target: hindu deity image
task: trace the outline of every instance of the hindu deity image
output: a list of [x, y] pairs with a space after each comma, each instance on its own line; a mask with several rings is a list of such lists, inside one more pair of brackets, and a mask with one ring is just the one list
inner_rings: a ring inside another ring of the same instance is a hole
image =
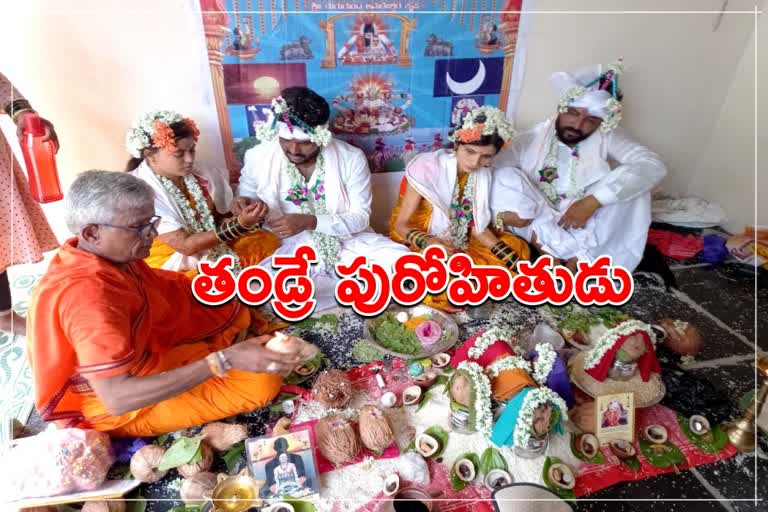
[[355, 20], [352, 30], [352, 35], [338, 52], [338, 57], [343, 64], [390, 64], [398, 61], [398, 52], [391, 40], [387, 35], [387, 27], [385, 21], [376, 15], [364, 15]]
[[393, 134], [408, 130], [412, 125], [412, 120], [404, 113], [413, 100], [411, 94], [406, 92], [395, 92], [393, 80], [376, 74], [368, 74], [354, 79], [351, 83], [349, 89], [349, 94], [336, 96], [333, 101], [333, 106], [338, 112], [332, 123], [332, 129], [337, 133], [345, 133], [362, 135], [371, 134]]
[[501, 48], [502, 44], [501, 38], [502, 36], [497, 24], [494, 19], [493, 15], [489, 14], [485, 14], [481, 16], [479, 30], [475, 36], [476, 40], [476, 47], [483, 53], [491, 53]]
[[231, 37], [231, 44], [225, 50], [228, 55], [235, 56], [247, 60], [252, 58], [260, 52], [259, 43], [259, 38], [253, 34], [253, 29], [250, 23], [245, 22], [241, 25], [237, 26], [232, 30]]
[[451, 126], [457, 126], [461, 124], [465, 115], [474, 109], [480, 106], [474, 98], [470, 97], [458, 99], [451, 112]]

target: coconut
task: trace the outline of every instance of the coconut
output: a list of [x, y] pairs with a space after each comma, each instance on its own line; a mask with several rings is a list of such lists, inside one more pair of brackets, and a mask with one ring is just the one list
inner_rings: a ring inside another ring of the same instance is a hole
[[451, 362], [451, 358], [448, 354], [444, 353], [439, 353], [431, 357], [432, 364], [436, 368], [443, 368], [447, 366]]
[[575, 443], [577, 448], [581, 454], [590, 459], [596, 456], [599, 450], [599, 441], [597, 437], [589, 433], [585, 433], [576, 437]]
[[499, 469], [494, 469], [489, 471], [485, 478], [485, 485], [489, 490], [494, 491], [512, 484], [513, 480], [510, 474], [506, 471]]
[[548, 471], [548, 477], [550, 482], [556, 487], [567, 490], [573, 489], [575, 485], [575, 476], [572, 469], [564, 463], [557, 463], [551, 465]]
[[320, 374], [313, 387], [313, 393], [315, 397], [323, 406], [331, 408], [343, 408], [347, 406], [352, 398], [352, 384], [345, 372], [335, 369], [330, 369]]
[[583, 432], [595, 434], [597, 429], [597, 423], [596, 406], [594, 401], [589, 401], [578, 405], [570, 409], [568, 416], [571, 422], [573, 423]]
[[711, 427], [709, 422], [704, 416], [698, 415], [692, 415], [689, 420], [689, 427], [692, 432], [697, 435], [701, 436], [706, 434], [710, 432]]
[[273, 505], [269, 508], [269, 512], [293, 512], [295, 511], [294, 507], [290, 503], [284, 502], [280, 502]]
[[383, 491], [385, 495], [389, 496], [393, 496], [399, 491], [400, 485], [400, 477], [396, 474], [390, 474], [385, 478]]
[[215, 474], [208, 472], [200, 472], [188, 478], [184, 479], [180, 487], [180, 496], [185, 504], [195, 504], [204, 501], [204, 495], [209, 494], [217, 484], [217, 478]]
[[125, 512], [126, 508], [125, 500], [117, 499], [116, 500], [102, 501], [89, 501], [85, 502], [81, 510], [83, 512]]
[[319, 348], [311, 344], [300, 338], [293, 336], [288, 336], [278, 331], [276, 335], [265, 344], [265, 348], [271, 351], [283, 354], [296, 354], [301, 361], [304, 362], [311, 360], [319, 353]]
[[440, 445], [439, 441], [430, 435], [425, 433], [422, 433], [416, 437], [415, 444], [415, 451], [424, 457], [430, 457], [436, 454], [440, 449]]
[[703, 343], [702, 337], [698, 329], [693, 325], [689, 323], [670, 319], [664, 319], [659, 322], [660, 326], [663, 328], [667, 335], [663, 342], [674, 352], [681, 355], [689, 355], [694, 356], [700, 353]]
[[153, 444], [149, 444], [138, 450], [132, 457], [130, 463], [130, 470], [134, 478], [145, 483], [153, 483], [158, 481], [166, 475], [167, 471], [158, 471], [157, 469], [166, 450], [164, 447]]
[[381, 410], [371, 405], [367, 405], [361, 409], [359, 416], [359, 424], [360, 438], [363, 445], [372, 452], [377, 453], [381, 453], [395, 441], [395, 437], [390, 424], [388, 420]]
[[355, 458], [359, 452], [360, 446], [355, 432], [351, 424], [341, 416], [332, 415], [323, 418], [319, 420], [316, 426], [316, 433], [318, 448], [325, 458], [335, 466], [339, 466], [348, 462]]
[[247, 429], [244, 425], [231, 424], [220, 422], [214, 422], [203, 427], [201, 434], [208, 445], [216, 451], [226, 451], [234, 445], [248, 437]]
[[423, 374], [413, 378], [413, 382], [420, 387], [425, 389], [430, 387], [436, 382], [437, 378], [437, 374], [433, 372], [427, 372]]
[[200, 445], [200, 449], [202, 453], [202, 458], [196, 463], [188, 463], [177, 467], [177, 470], [181, 476], [188, 478], [196, 474], [210, 470], [213, 460], [213, 451], [209, 445], [205, 441], [201, 441]]
[[450, 395], [453, 401], [464, 407], [471, 407], [471, 401], [472, 388], [469, 380], [464, 374], [458, 374], [452, 379], [450, 387]]
[[474, 480], [476, 476], [476, 469], [474, 463], [470, 460], [466, 458], [463, 458], [456, 461], [454, 465], [454, 471], [459, 480], [466, 482], [470, 482]]
[[417, 404], [422, 396], [422, 388], [418, 386], [409, 386], [403, 391], [402, 400], [403, 404], [408, 406]]
[[661, 444], [665, 443], [668, 438], [668, 432], [665, 426], [659, 425], [651, 425], [645, 428], [644, 433], [645, 437], [651, 442], [655, 444]]
[[610, 442], [610, 447], [612, 451], [618, 458], [623, 459], [628, 459], [636, 455], [636, 450], [633, 444], [625, 440], [616, 440]]

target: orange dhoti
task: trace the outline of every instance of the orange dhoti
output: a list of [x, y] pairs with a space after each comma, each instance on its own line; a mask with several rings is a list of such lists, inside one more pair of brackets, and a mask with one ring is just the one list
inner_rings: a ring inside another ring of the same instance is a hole
[[[468, 236], [468, 246], [464, 252], [471, 257], [474, 263], [478, 265], [484, 265], [503, 266], [503, 262], [494, 256], [489, 248], [484, 246], [473, 237]], [[409, 223], [412, 228], [428, 233], [432, 215], [432, 206], [428, 201], [422, 198], [417, 209], [411, 217]], [[508, 245], [521, 260], [528, 260], [530, 256], [530, 248], [524, 240], [508, 232], [496, 233], [497, 238]], [[413, 246], [395, 232], [394, 225], [400, 211], [405, 185], [404, 178], [399, 197], [390, 219], [390, 228], [389, 235], [392, 240], [405, 244], [414, 252], [422, 252], [419, 248]], [[447, 296], [443, 293], [439, 295], [428, 295], [424, 303], [432, 307], [443, 308], [450, 306]], [[466, 182], [466, 174], [461, 178]]]
[[269, 403], [278, 393], [283, 379], [279, 376], [232, 370], [223, 378], [211, 378], [187, 391], [154, 404], [120, 415], [112, 415], [90, 386], [91, 381], [124, 374], [140, 377], [162, 373], [203, 359], [207, 354], [228, 347], [239, 334], [249, 330], [261, 335], [266, 329], [266, 321], [254, 326], [252, 312], [235, 301], [216, 307], [203, 306], [193, 298], [189, 278], [177, 273], [150, 268], [142, 261], [132, 261], [124, 270], [97, 256], [78, 249], [75, 240], [69, 240], [59, 251], [34, 293], [29, 308], [28, 353], [34, 376], [37, 409], [44, 420], [55, 421], [62, 427], [90, 428], [126, 436], [151, 436], [199, 425], [256, 409]]

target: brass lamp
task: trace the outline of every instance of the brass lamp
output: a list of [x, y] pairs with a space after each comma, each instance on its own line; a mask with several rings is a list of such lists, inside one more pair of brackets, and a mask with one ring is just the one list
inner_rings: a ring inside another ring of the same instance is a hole
[[755, 361], [754, 365], [757, 370], [764, 378], [761, 386], [750, 405], [746, 410], [741, 418], [732, 424], [726, 429], [726, 433], [730, 442], [735, 448], [741, 452], [752, 452], [755, 448], [756, 436], [756, 417], [761, 409], [768, 395], [768, 355], [763, 354]]

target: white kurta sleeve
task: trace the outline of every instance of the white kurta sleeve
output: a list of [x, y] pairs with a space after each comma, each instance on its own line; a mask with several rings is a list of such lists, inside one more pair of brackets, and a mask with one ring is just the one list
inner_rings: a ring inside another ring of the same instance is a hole
[[337, 214], [316, 215], [317, 221], [316, 231], [335, 236], [350, 236], [363, 231], [369, 227], [371, 211], [371, 191], [370, 174], [365, 157], [359, 152], [341, 162], [346, 168], [342, 173], [345, 188], [349, 203], [349, 207], [346, 212]]
[[[237, 192], [237, 196], [247, 197], [253, 199], [258, 199], [258, 183], [256, 174], [259, 170], [259, 153], [263, 154], [259, 147], [257, 146], [246, 151], [244, 158], [244, 165], [241, 171]], [[262, 165], [266, 163], [262, 155], [261, 161]]]
[[647, 148], [631, 140], [621, 128], [617, 128], [609, 135], [608, 148], [608, 156], [621, 164], [594, 186], [590, 193], [603, 205], [627, 201], [652, 190], [667, 175], [667, 169], [658, 155]]
[[526, 149], [530, 147], [535, 137], [535, 130], [529, 130], [517, 135], [509, 146], [501, 150], [499, 154], [494, 159], [494, 165], [496, 168], [511, 167], [523, 169], [523, 159]]

